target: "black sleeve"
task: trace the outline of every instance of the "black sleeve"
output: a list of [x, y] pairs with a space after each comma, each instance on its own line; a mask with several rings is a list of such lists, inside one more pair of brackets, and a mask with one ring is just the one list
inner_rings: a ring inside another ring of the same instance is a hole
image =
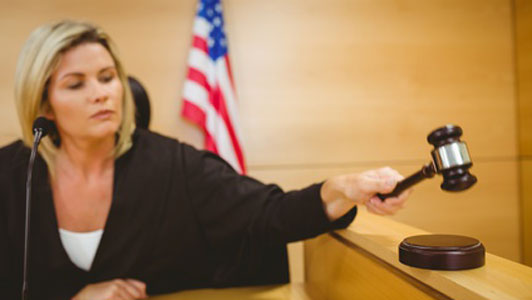
[[[2, 295], [2, 298], [9, 299], [15, 299], [20, 296], [22, 286], [18, 287], [15, 286], [15, 282], [19, 282], [13, 279], [13, 275], [10, 271], [11, 269], [9, 253], [9, 243], [7, 227], [7, 220], [5, 203], [2, 201], [0, 201], [0, 295]], [[0, 191], [4, 191], [6, 189], [2, 189], [2, 185], [6, 182], [0, 173]]]
[[216, 248], [226, 246], [239, 241], [246, 236], [251, 236], [267, 245], [286, 243], [309, 238], [334, 229], [345, 228], [351, 223], [356, 214], [356, 206], [344, 216], [334, 222], [330, 222], [325, 214], [320, 193], [321, 184], [315, 184], [301, 190], [285, 192], [276, 185], [266, 185], [252, 178], [240, 175], [234, 171], [230, 165], [216, 155], [206, 151], [199, 151], [185, 144], [183, 154], [188, 193], [199, 220], [203, 227], [208, 241]]

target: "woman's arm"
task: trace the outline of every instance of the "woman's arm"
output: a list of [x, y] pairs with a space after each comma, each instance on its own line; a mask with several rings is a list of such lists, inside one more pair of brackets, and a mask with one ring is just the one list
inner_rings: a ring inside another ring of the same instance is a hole
[[187, 193], [207, 238], [212, 246], [217, 249], [234, 245], [247, 237], [257, 239], [270, 245], [290, 242], [309, 238], [328, 231], [348, 226], [356, 214], [356, 204], [365, 204], [371, 212], [383, 214], [392, 213], [401, 207], [408, 193], [406, 192], [397, 198], [391, 198], [382, 203], [374, 194], [379, 193], [387, 193], [393, 189], [397, 181], [402, 178], [397, 172], [389, 168], [368, 171], [363, 173], [333, 177], [322, 184], [312, 185], [304, 189], [285, 192], [276, 185], [266, 185], [249, 177], [239, 175], [224, 161], [212, 153], [196, 150], [184, 144], [183, 162], [185, 169], [184, 178], [187, 184]]
[[320, 193], [326, 214], [330, 221], [334, 221], [344, 215], [356, 205], [366, 205], [369, 211], [381, 215], [389, 215], [393, 214], [403, 207], [406, 200], [411, 191], [409, 190], [404, 192], [397, 197], [388, 198], [383, 202], [375, 195], [378, 193], [384, 194], [392, 191], [396, 185], [403, 177], [396, 171], [388, 167], [367, 171], [362, 173], [337, 176], [329, 179], [323, 184]]

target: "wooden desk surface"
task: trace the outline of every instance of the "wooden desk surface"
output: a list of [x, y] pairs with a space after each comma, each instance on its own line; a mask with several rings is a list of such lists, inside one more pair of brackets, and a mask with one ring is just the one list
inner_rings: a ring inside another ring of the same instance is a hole
[[[428, 233], [413, 227], [399, 223], [387, 218], [373, 215], [361, 210], [355, 221], [348, 229], [321, 236], [306, 243], [306, 272], [307, 283], [269, 286], [217, 289], [206, 289], [186, 291], [149, 298], [154, 300], [223, 299], [284, 299], [299, 300], [322, 299], [387, 299], [455, 299], [459, 300], [492, 299], [532, 299], [532, 268], [486, 253], [486, 265], [477, 269], [458, 271], [435, 271], [409, 267], [398, 262], [398, 246], [404, 237]], [[355, 255], [362, 255], [385, 267], [378, 271], [368, 264], [362, 264], [363, 260], [357, 260]], [[403, 282], [394, 282], [394, 277], [408, 279]], [[402, 288], [405, 294], [397, 293]], [[410, 286], [405, 289], [404, 284]]]
[[[487, 253], [485, 266], [475, 269], [460, 271], [437, 271], [427, 270], [406, 266], [398, 261], [398, 246], [403, 239], [409, 236], [429, 233], [424, 231], [392, 220], [388, 218], [378, 216], [368, 213], [361, 209], [357, 218], [348, 229], [335, 232], [331, 237], [342, 240], [348, 245], [360, 248], [399, 271], [454, 299], [532, 299], [532, 268], [491, 254]], [[486, 231], [491, 226], [498, 226], [495, 224], [486, 224]]]
[[209, 299], [227, 300], [231, 299], [252, 299], [291, 300], [310, 300], [310, 299], [304, 289], [304, 284], [287, 284], [285, 285], [262, 286], [256, 287], [228, 288], [222, 289], [204, 289], [184, 291], [167, 295], [152, 297], [148, 298], [151, 300], [186, 300]]

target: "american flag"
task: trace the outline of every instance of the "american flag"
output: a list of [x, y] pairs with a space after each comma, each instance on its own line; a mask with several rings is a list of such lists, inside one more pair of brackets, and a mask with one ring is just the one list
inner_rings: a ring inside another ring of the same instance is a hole
[[227, 40], [224, 30], [224, 22], [220, 0], [199, 0], [196, 18], [194, 22], [192, 47], [189, 54], [187, 77], [184, 86], [182, 116], [196, 124], [205, 132], [205, 148], [219, 155], [232, 165], [235, 170], [242, 174], [246, 172], [238, 125], [237, 105], [232, 74], [228, 54]]

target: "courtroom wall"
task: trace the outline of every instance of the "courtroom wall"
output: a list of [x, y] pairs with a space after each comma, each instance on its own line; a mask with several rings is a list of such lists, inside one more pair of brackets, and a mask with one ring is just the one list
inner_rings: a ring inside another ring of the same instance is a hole
[[521, 175], [521, 205], [523, 260], [527, 265], [532, 266], [532, 186], [529, 184], [532, 183], [532, 1], [526, 0], [514, 0], [515, 22], [516, 65], [517, 100], [518, 108], [519, 154], [519, 163]]
[[[440, 177], [417, 186], [406, 208], [393, 219], [434, 232], [470, 235], [480, 239], [490, 252], [517, 261], [521, 258], [517, 115], [514, 63], [512, 4], [509, 0], [431, 1], [293, 0], [289, 1], [225, 0], [224, 7], [230, 54], [238, 97], [244, 149], [250, 174], [268, 182], [276, 182], [286, 188], [298, 188], [334, 175], [388, 165], [408, 176], [430, 160], [431, 147], [425, 138], [432, 129], [448, 123], [461, 125], [474, 162], [472, 172], [480, 178], [478, 184], [468, 192], [452, 194], [439, 190]], [[200, 146], [202, 133], [179, 117], [182, 90], [196, 1], [151, 0], [77, 1], [55, 0], [0, 0], [0, 62], [0, 144], [4, 145], [19, 135], [12, 93], [16, 58], [24, 41], [32, 29], [44, 22], [65, 18], [89, 20], [104, 27], [116, 40], [128, 72], [141, 80], [146, 86], [152, 100], [152, 129]]]

